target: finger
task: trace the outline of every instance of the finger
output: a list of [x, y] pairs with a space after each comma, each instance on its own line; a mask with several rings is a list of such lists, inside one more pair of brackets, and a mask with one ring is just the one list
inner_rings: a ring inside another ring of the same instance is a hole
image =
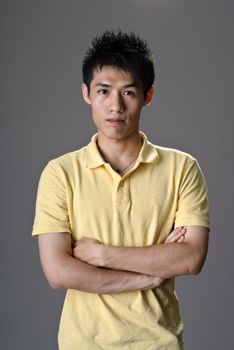
[[185, 235], [183, 235], [175, 242], [180, 243], [182, 243], [184, 241], [185, 237]]
[[94, 238], [87, 237], [83, 237], [78, 241], [85, 242], [90, 242], [101, 243], [98, 239]]
[[167, 243], [174, 239], [174, 237], [178, 237], [177, 236], [181, 231], [183, 228], [184, 227], [179, 227], [177, 228], [170, 233], [167, 237], [165, 243]]
[[177, 242], [180, 238], [186, 234], [186, 229], [182, 227], [178, 230], [175, 231], [177, 232], [173, 232], [173, 235], [169, 235], [166, 243], [170, 243]]
[[178, 242], [178, 240], [182, 239], [182, 242], [184, 240], [186, 232], [186, 229], [184, 228], [175, 236], [174, 237], [174, 238], [172, 242]]

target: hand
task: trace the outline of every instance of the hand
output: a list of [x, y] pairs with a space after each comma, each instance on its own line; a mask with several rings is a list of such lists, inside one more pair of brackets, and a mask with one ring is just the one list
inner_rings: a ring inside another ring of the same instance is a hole
[[175, 229], [166, 237], [165, 243], [181, 243], [183, 242], [185, 238], [186, 230], [184, 227], [179, 227]]
[[161, 286], [166, 280], [167, 282], [167, 279], [160, 277], [154, 277], [154, 287], [152, 288], [157, 288]]
[[[182, 227], [181, 227], [174, 229], [167, 237], [164, 244], [173, 243], [181, 243], [184, 241], [186, 232], [186, 229]], [[162, 285], [167, 279], [166, 279], [159, 277], [154, 277], [154, 288], [156, 288]]]
[[[179, 227], [175, 229], [166, 237], [165, 244], [172, 243], [181, 243], [183, 242], [185, 238], [186, 230], [184, 227]], [[166, 279], [159, 277], [155, 277], [155, 288], [159, 287]]]
[[151, 276], [141, 274], [142, 278], [144, 281], [145, 286], [139, 289], [140, 290], [151, 290], [160, 287], [166, 280], [166, 279], [159, 277]]
[[98, 241], [99, 240], [88, 238], [83, 238], [73, 243], [73, 256], [91, 265], [96, 266], [103, 266], [105, 257], [103, 251], [103, 247], [105, 246]]

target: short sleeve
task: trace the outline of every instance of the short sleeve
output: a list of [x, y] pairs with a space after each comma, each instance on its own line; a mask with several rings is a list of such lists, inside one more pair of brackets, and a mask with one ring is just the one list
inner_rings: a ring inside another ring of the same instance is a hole
[[209, 215], [208, 192], [206, 183], [200, 167], [195, 159], [189, 159], [183, 173], [180, 183], [179, 193], [175, 221], [175, 227], [184, 226], [190, 226], [194, 225], [203, 226], [210, 228]]
[[67, 197], [67, 188], [66, 177], [63, 171], [58, 162], [54, 161], [50, 161], [43, 171], [41, 175], [38, 187], [36, 203], [34, 223], [33, 228], [32, 235], [36, 236], [43, 233], [64, 232], [72, 233], [71, 232], [68, 212]]

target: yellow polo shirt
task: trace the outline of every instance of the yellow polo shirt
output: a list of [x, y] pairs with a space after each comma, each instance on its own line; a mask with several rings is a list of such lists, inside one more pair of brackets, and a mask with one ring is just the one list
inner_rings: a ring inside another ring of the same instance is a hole
[[[49, 162], [42, 174], [39, 184], [33, 233], [36, 236], [43, 233], [69, 232], [76, 241], [84, 236], [97, 239], [106, 244], [127, 246], [142, 246], [163, 243], [173, 227], [194, 225], [209, 226], [209, 217], [206, 185], [200, 169], [195, 159], [189, 155], [180, 151], [156, 146], [150, 143], [142, 132], [143, 144], [134, 168], [122, 177], [103, 160], [96, 145], [97, 135], [93, 136], [90, 144], [80, 150], [66, 154]], [[180, 315], [178, 302], [174, 289], [174, 279], [170, 279], [164, 286], [147, 291], [126, 292], [115, 294], [94, 294], [71, 290], [67, 292], [60, 322], [59, 337], [59, 350], [65, 350], [130, 350], [179, 350], [183, 349], [182, 338], [183, 325]]]

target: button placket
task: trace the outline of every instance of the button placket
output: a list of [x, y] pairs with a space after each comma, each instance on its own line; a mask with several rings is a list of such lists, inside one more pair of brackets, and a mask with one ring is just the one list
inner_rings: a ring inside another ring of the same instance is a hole
[[127, 178], [123, 179], [123, 177], [119, 182], [116, 188], [116, 199], [115, 204], [118, 208], [118, 210], [124, 210], [126, 206], [129, 202], [129, 179]]

